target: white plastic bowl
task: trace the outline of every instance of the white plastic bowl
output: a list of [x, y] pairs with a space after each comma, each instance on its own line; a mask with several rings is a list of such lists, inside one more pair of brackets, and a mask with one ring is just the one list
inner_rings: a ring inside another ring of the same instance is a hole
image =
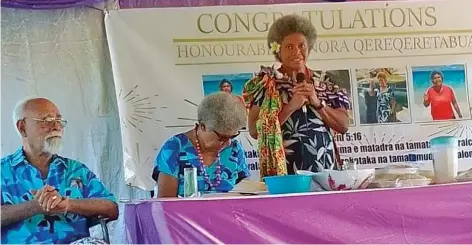
[[375, 176], [375, 169], [363, 169], [359, 170], [345, 170], [341, 171], [333, 170], [326, 170], [322, 172], [313, 173], [312, 177], [315, 182], [321, 186], [324, 190], [329, 191], [337, 191], [350, 190], [363, 189], [367, 188], [370, 183], [374, 180]]

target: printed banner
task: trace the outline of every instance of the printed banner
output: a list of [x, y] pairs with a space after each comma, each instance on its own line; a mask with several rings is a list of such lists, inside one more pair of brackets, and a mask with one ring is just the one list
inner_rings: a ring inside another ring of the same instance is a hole
[[[197, 106], [204, 95], [217, 91], [231, 83], [233, 94], [241, 95], [243, 85], [260, 67], [275, 64], [266, 42], [266, 36], [272, 22], [283, 15], [295, 13], [309, 18], [317, 29], [318, 37], [307, 66], [319, 73], [327, 75], [349, 94], [352, 103], [350, 131], [344, 135], [335, 136], [343, 159], [350, 159], [365, 169], [393, 164], [412, 164], [431, 169], [432, 157], [429, 147], [430, 137], [449, 135], [457, 137], [459, 145], [459, 170], [470, 168], [472, 164], [472, 126], [470, 101], [472, 97], [470, 92], [471, 74], [468, 62], [472, 61], [472, 18], [470, 14], [472, 3], [466, 0], [344, 3], [340, 4], [293, 4], [283, 5], [115, 10], [106, 15], [105, 20], [112, 60], [121, 123], [126, 183], [151, 191], [155, 185], [151, 177], [154, 160], [162, 143], [173, 135], [190, 129], [195, 125]], [[246, 131], [238, 137], [245, 148], [253, 180], [259, 180], [257, 144]], [[432, 86], [439, 83], [443, 85], [441, 91], [436, 91]]]

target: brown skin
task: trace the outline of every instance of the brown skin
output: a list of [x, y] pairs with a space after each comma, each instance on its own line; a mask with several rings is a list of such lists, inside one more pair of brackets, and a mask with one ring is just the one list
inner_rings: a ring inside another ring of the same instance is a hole
[[[34, 195], [34, 200], [19, 204], [1, 206], [1, 226], [4, 227], [39, 214], [58, 214], [66, 212], [75, 213], [85, 217], [100, 216], [113, 220], [118, 217], [118, 212], [117, 205], [110, 201], [103, 199], [88, 199], [78, 200], [66, 198], [62, 198], [53, 186], [46, 185], [39, 190], [30, 190]], [[51, 160], [53, 155], [43, 151], [46, 139], [52, 134], [62, 137], [63, 129], [59, 122], [56, 122], [51, 125], [45, 123], [32, 120], [31, 118], [37, 118], [42, 119], [47, 117], [62, 118], [59, 110], [52, 102], [46, 99], [41, 98], [30, 101], [27, 106], [23, 120], [19, 120], [16, 126], [22, 137], [23, 149], [25, 156], [30, 163], [40, 170], [42, 177], [47, 177]]]
[[229, 83], [225, 83], [221, 86], [220, 90], [223, 92], [232, 93], [232, 88], [230, 84]]
[[[218, 134], [213, 131], [207, 129], [204, 124], [200, 124], [197, 129], [193, 129], [185, 133], [190, 140], [192, 144], [196, 150], [196, 130], [198, 130], [198, 139], [199, 141], [204, 164], [205, 166], [209, 166], [214, 163], [220, 151], [231, 143], [230, 136], [238, 134], [238, 131], [230, 132], [218, 132]], [[163, 173], [159, 173], [157, 182], [158, 186], [158, 198], [177, 197], [178, 193], [178, 179], [170, 175]]]
[[[295, 33], [285, 37], [282, 42], [280, 52], [278, 55], [278, 59], [282, 64], [284, 72], [294, 77], [300, 72], [306, 73], [306, 63], [309, 56], [309, 48], [305, 36], [299, 33]], [[279, 118], [279, 122], [282, 124], [289, 118], [292, 113], [298, 110], [304, 105], [308, 103], [312, 106], [316, 108], [320, 107], [321, 103], [315, 91], [313, 84], [307, 83], [306, 81], [295, 85], [292, 91], [293, 96], [289, 103], [284, 105], [278, 116]], [[342, 108], [334, 109], [328, 106], [327, 106], [319, 110], [318, 111], [326, 125], [336, 131], [336, 132], [343, 133], [347, 132], [349, 128], [349, 118], [347, 110]], [[258, 120], [260, 108], [256, 105], [252, 105], [250, 109], [248, 118], [249, 132], [252, 138], [257, 139], [256, 121]]]
[[[433, 88], [436, 92], [440, 92], [442, 87], [443, 82], [442, 79], [441, 75], [437, 74], [435, 74], [432, 80]], [[429, 96], [425, 92], [423, 104], [426, 107], [428, 107], [430, 104]]]
[[[433, 87], [434, 90], [439, 93], [441, 91], [443, 83], [443, 79], [442, 79], [441, 75], [437, 74], [436, 73], [433, 77], [432, 81]], [[456, 99], [454, 95], [452, 102], [451, 102], [459, 118], [462, 118], [462, 115]], [[424, 95], [424, 98], [423, 105], [428, 108], [431, 102], [429, 99], [429, 97], [426, 92]]]
[[25, 113], [25, 120], [19, 120], [16, 125], [18, 130], [22, 136], [22, 142], [25, 155], [28, 161], [40, 170], [43, 177], [46, 177], [49, 169], [49, 165], [53, 154], [42, 152], [48, 135], [50, 134], [57, 133], [62, 136], [63, 132], [63, 128], [57, 122], [52, 125], [46, 125], [43, 123], [32, 120], [29, 118], [44, 118], [49, 117], [62, 118], [58, 108], [51, 102], [45, 99], [37, 99], [30, 102], [27, 106]]
[[441, 88], [442, 88], [443, 81], [441, 75], [437, 74], [435, 74], [432, 81], [434, 89], [438, 92], [440, 92]]

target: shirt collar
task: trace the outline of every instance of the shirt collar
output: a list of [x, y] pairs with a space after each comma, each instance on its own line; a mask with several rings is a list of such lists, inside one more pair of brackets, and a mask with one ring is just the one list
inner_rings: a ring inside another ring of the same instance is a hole
[[[11, 164], [12, 166], [16, 166], [19, 164], [30, 164], [27, 160], [24, 153], [23, 148], [19, 148], [12, 156], [11, 160]], [[53, 155], [51, 160], [51, 164], [60, 164], [64, 166], [65, 167], [67, 167], [66, 160], [62, 157], [56, 154], [54, 155]]]
[[434, 86], [431, 86], [431, 87], [434, 92], [441, 93], [443, 90], [445, 85], [443, 84], [442, 83], [440, 90], [438, 91], [437, 92]]

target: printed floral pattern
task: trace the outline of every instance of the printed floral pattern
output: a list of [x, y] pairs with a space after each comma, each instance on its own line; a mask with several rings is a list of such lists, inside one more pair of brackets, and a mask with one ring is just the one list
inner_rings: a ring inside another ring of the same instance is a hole
[[276, 87], [275, 74], [276, 71], [270, 67], [261, 67], [261, 71], [251, 80], [246, 83], [243, 90], [243, 97], [247, 105], [251, 105], [257, 102], [260, 108], [259, 118], [256, 125], [258, 136], [260, 176], [262, 178], [266, 176], [281, 175], [286, 175], [287, 171], [283, 146], [281, 127], [278, 118], [278, 114], [282, 107], [282, 102], [279, 91]]
[[[179, 181], [178, 191], [178, 195], [184, 196], [184, 167], [189, 166], [197, 167], [197, 174], [198, 188], [200, 192], [227, 192], [232, 190], [239, 181], [250, 176], [248, 168], [247, 162], [243, 148], [237, 140], [233, 140], [230, 145], [220, 152], [220, 158], [222, 174], [221, 175], [221, 182], [218, 186], [214, 187], [209, 186], [204, 180], [201, 164], [198, 154], [194, 146], [188, 137], [184, 134], [177, 134], [165, 142], [156, 158], [152, 177], [156, 182], [160, 172], [175, 177]], [[207, 172], [212, 183], [216, 183], [216, 162], [209, 166], [205, 166], [205, 171]]]
[[[329, 168], [335, 164], [333, 138], [330, 129], [326, 126], [318, 112], [309, 106], [306, 114], [300, 109], [294, 112], [284, 124], [280, 125], [278, 115], [283, 105], [289, 102], [292, 96], [290, 90], [293, 86], [292, 78], [283, 73], [281, 69], [277, 70], [272, 67], [261, 67], [261, 71], [251, 80], [245, 84], [243, 96], [247, 105], [256, 105], [260, 107], [259, 119], [257, 125], [261, 177], [275, 175], [293, 174], [298, 170], [307, 170], [315, 172]], [[333, 108], [350, 108], [350, 103], [345, 89], [340, 88], [323, 75], [308, 70], [310, 82], [314, 84], [318, 98], [325, 101], [327, 105]]]
[[376, 89], [375, 92], [377, 96], [377, 122], [380, 123], [386, 123], [390, 122], [391, 115], [394, 109], [393, 107], [392, 109], [392, 104], [395, 98], [394, 90], [390, 87], [388, 87], [385, 91], [381, 92], [380, 90]]

